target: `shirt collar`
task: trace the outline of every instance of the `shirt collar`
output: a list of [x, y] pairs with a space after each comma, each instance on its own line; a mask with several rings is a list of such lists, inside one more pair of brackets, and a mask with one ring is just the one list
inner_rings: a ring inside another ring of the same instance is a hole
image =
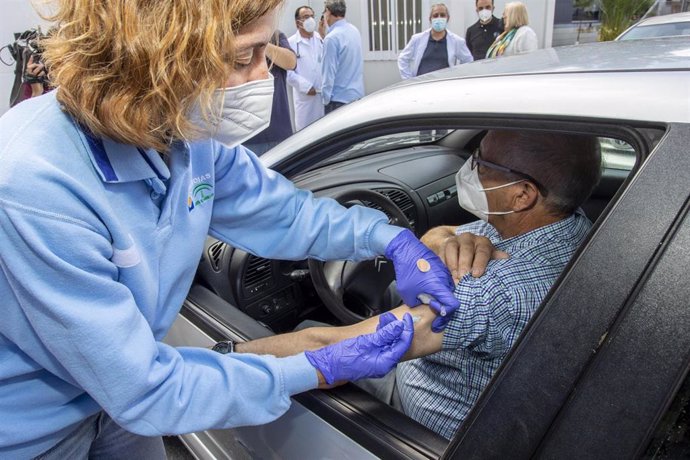
[[576, 219], [582, 217], [586, 218], [583, 209], [577, 208], [574, 213], [560, 220], [544, 226], [540, 227], [519, 235], [505, 239], [502, 239], [499, 233], [492, 225], [488, 224], [488, 226], [491, 230], [490, 235], [486, 235], [498, 249], [506, 248], [523, 240], [533, 241], [544, 236], [557, 235], [563, 233], [563, 229], [572, 226]]
[[167, 166], [158, 153], [152, 149], [145, 150], [131, 145], [122, 144], [107, 138], [103, 139], [96, 138], [84, 132], [87, 141], [88, 153], [93, 165], [103, 181], [109, 183], [128, 182], [156, 178], [163, 180], [169, 179], [170, 172]]
[[348, 23], [347, 22], [345, 18], [340, 18], [342, 19], [339, 19], [330, 26], [331, 31], [334, 28], [343, 26]]

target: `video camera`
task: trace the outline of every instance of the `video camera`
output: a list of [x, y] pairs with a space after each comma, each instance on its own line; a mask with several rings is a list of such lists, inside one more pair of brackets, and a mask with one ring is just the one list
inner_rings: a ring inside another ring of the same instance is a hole
[[23, 82], [31, 84], [34, 83], [39, 83], [43, 84], [47, 83], [47, 77], [45, 71], [41, 77], [27, 72], [27, 67], [30, 62], [37, 63], [42, 62], [42, 56], [43, 50], [40, 41], [44, 36], [41, 32], [40, 28], [36, 29], [31, 29], [21, 33], [15, 33], [15, 40], [14, 44], [10, 45], [10, 53], [16, 62], [23, 61], [22, 77]]
[[[47, 85], [48, 81], [47, 73], [46, 69], [42, 69], [34, 74], [28, 72], [28, 65], [31, 63], [42, 63], [42, 57], [43, 49], [41, 41], [45, 36], [39, 27], [35, 29], [30, 29], [23, 32], [14, 34], [15, 41], [0, 49], [0, 61], [8, 66], [15, 65], [15, 79], [10, 98], [10, 107], [21, 101], [21, 87], [22, 83], [31, 84], [37, 83]], [[14, 62], [7, 62], [2, 57], [2, 52], [6, 47]]]

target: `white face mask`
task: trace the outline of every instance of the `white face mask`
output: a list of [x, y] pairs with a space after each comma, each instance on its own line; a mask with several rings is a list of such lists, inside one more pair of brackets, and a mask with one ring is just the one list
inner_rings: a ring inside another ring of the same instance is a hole
[[489, 215], [502, 215], [514, 213], [516, 211], [489, 212], [488, 203], [485, 192], [503, 188], [524, 181], [524, 179], [493, 187], [487, 188], [483, 188], [478, 175], [478, 168], [472, 169], [471, 164], [472, 162], [470, 157], [456, 174], [455, 178], [458, 194], [458, 200], [461, 207], [481, 219], [487, 221]]
[[302, 26], [304, 30], [308, 33], [313, 33], [316, 29], [316, 22], [314, 18], [310, 17], [308, 18], [302, 22]]
[[447, 18], [440, 17], [438, 18], [433, 18], [431, 22], [432, 27], [434, 31], [439, 32], [440, 32], [446, 29], [447, 22]]
[[[210, 137], [230, 148], [238, 145], [267, 128], [270, 123], [274, 89], [273, 76], [269, 74], [269, 78], [261, 80], [256, 80], [237, 86], [218, 89], [214, 94], [214, 106], [208, 120], [204, 120], [197, 107], [191, 118], [194, 124]], [[222, 97], [222, 106], [219, 113], [216, 104], [220, 102]]]
[[491, 19], [492, 15], [492, 10], [483, 9], [478, 12], [479, 19], [483, 22], [487, 22]]

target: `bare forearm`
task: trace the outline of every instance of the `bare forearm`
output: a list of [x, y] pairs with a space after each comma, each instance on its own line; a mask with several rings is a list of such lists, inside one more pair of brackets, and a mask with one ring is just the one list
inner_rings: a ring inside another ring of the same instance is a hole
[[240, 353], [268, 354], [280, 357], [292, 356], [303, 352], [307, 350], [315, 350], [336, 342], [346, 337], [341, 330], [344, 328], [332, 327], [313, 327], [298, 331], [277, 335], [242, 343], [236, 344], [236, 351]]
[[[314, 327], [295, 332], [282, 334], [237, 344], [235, 351], [241, 353], [268, 354], [280, 357], [290, 356], [301, 353], [307, 350], [315, 350], [345, 339], [375, 332], [380, 317], [376, 316], [350, 326], [332, 327]], [[403, 358], [404, 361], [427, 355], [440, 349], [443, 334], [436, 334], [431, 331], [431, 323], [436, 315], [428, 306], [421, 305], [413, 308], [402, 306], [390, 311], [400, 320], [407, 311], [415, 318], [415, 332], [413, 342], [410, 348]]]
[[266, 54], [269, 59], [276, 65], [286, 70], [295, 70], [297, 61], [295, 53], [292, 51], [269, 43], [266, 47]]

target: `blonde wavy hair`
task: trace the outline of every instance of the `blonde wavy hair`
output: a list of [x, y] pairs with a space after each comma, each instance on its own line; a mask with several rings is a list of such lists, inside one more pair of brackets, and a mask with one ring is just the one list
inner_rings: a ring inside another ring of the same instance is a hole
[[527, 9], [525, 4], [519, 1], [515, 1], [506, 4], [504, 11], [506, 30], [517, 28], [527, 25], [529, 22]]
[[97, 136], [110, 138], [120, 142], [167, 153], [171, 140], [196, 138], [198, 132], [188, 118], [194, 105], [200, 101], [204, 114], [212, 109], [214, 89], [224, 86], [234, 61], [234, 39], [241, 28], [278, 7], [283, 0], [58, 0], [58, 7], [54, 15], [47, 17], [58, 25], [55, 33], [44, 41], [44, 53], [52, 84], [57, 87], [57, 98], [64, 110]]

